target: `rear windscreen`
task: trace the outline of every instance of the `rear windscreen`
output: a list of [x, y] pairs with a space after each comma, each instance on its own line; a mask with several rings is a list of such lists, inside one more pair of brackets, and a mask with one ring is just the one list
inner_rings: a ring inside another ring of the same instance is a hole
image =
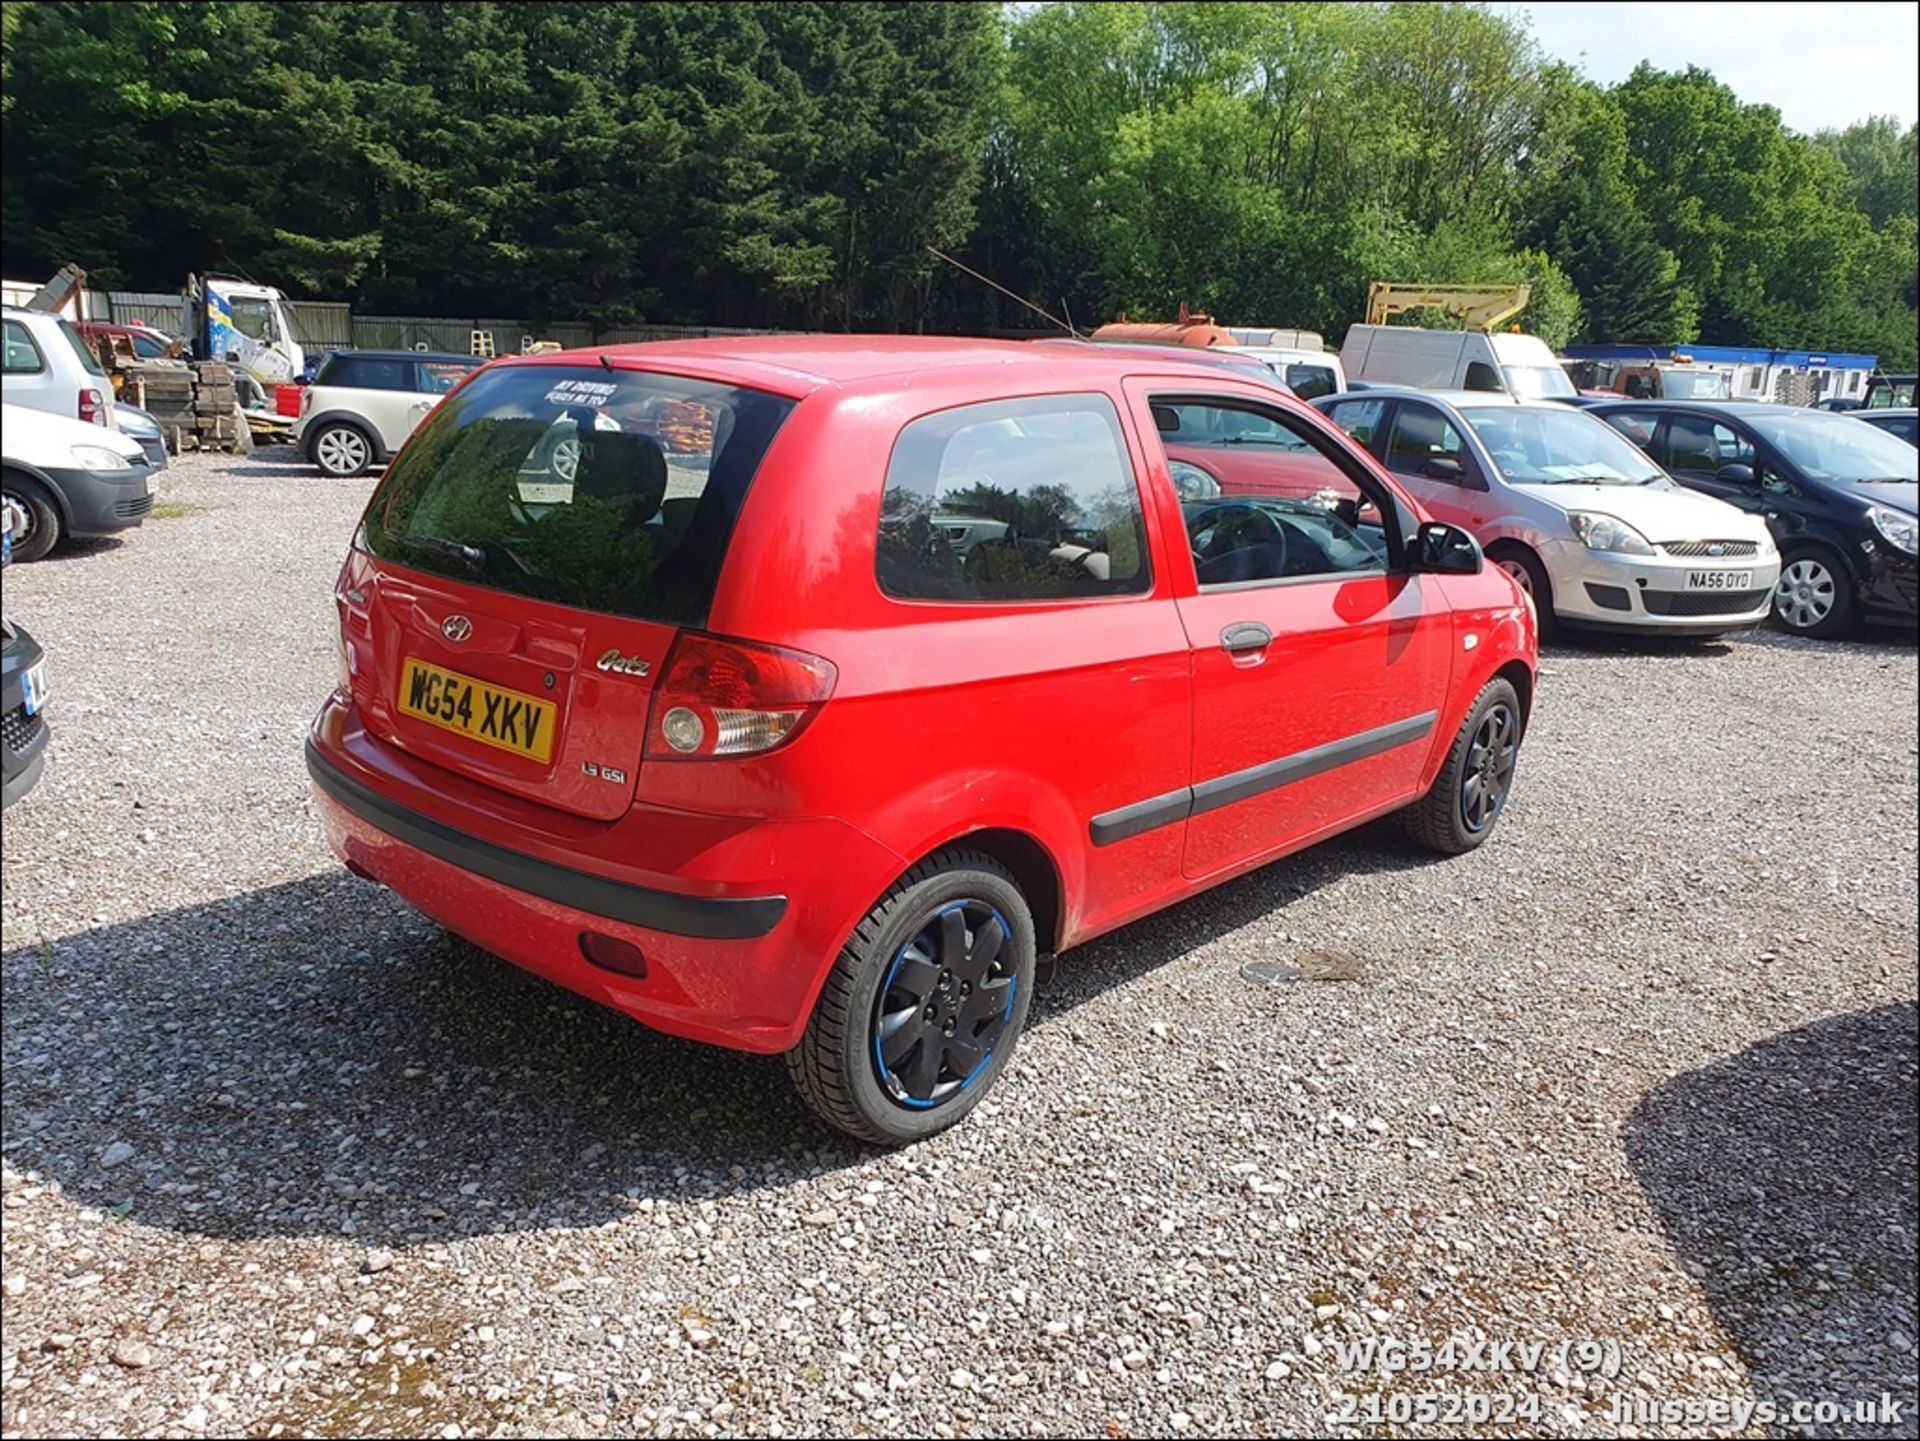
[[680, 377], [590, 367], [518, 366], [487, 370], [436, 408], [387, 471], [366, 517], [361, 544], [382, 559], [492, 588], [604, 613], [684, 625], [704, 624], [732, 528], [760, 462], [794, 402], [752, 390]]

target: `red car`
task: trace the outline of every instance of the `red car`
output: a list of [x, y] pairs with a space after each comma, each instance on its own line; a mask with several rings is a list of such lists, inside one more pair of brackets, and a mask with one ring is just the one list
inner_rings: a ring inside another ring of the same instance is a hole
[[[800, 1093], [826, 1120], [869, 1142], [905, 1143], [959, 1120], [1003, 1071], [1028, 1011], [1037, 954], [1059, 951], [1378, 815], [1404, 810], [1415, 835], [1445, 853], [1484, 841], [1508, 797], [1534, 686], [1535, 623], [1527, 601], [1461, 530], [1432, 523], [1384, 471], [1314, 410], [1214, 366], [1011, 343], [857, 336], [671, 342], [501, 360], [463, 382], [407, 442], [376, 490], [338, 580], [342, 675], [313, 724], [306, 755], [331, 844], [347, 863], [482, 947], [676, 1036], [786, 1056]], [[1296, 437], [1322, 469], [1308, 500], [1297, 498], [1299, 453], [1275, 493], [1180, 499], [1160, 435], [1171, 411], [1184, 423], [1247, 417]], [[692, 455], [659, 438], [661, 401], [701, 406], [714, 417], [708, 448]]]

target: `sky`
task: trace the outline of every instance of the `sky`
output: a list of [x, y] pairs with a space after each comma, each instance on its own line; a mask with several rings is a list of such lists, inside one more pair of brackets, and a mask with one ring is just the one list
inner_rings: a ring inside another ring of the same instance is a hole
[[1624, 79], [1643, 58], [1664, 70], [1680, 70], [1693, 63], [1709, 70], [1744, 102], [1773, 105], [1790, 128], [1804, 132], [1844, 127], [1871, 114], [1894, 114], [1905, 125], [1914, 123], [1920, 103], [1920, 7], [1912, 3], [1708, 3], [1704, 0], [1670, 0], [1666, 3], [1495, 3], [1495, 11], [1530, 15], [1532, 33], [1549, 56], [1577, 65], [1593, 80], [1608, 85]]

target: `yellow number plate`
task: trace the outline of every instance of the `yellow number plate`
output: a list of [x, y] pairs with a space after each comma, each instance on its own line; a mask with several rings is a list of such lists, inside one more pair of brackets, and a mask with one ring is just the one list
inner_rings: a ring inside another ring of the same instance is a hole
[[404, 712], [470, 738], [545, 764], [552, 753], [556, 708], [552, 703], [409, 658], [405, 662], [397, 703]]

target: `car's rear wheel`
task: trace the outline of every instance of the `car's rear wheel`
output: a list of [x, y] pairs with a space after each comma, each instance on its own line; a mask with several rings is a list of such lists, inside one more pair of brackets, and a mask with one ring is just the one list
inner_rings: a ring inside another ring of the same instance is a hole
[[61, 539], [61, 522], [57, 506], [37, 485], [8, 473], [0, 490], [0, 499], [11, 521], [13, 559], [21, 561], [31, 561], [45, 557]]
[[1426, 795], [1405, 813], [1410, 834], [1419, 842], [1445, 854], [1460, 854], [1478, 847], [1491, 834], [1510, 796], [1524, 724], [1520, 700], [1511, 682], [1497, 677], [1484, 688], [1458, 731], [1440, 773]]
[[943, 1131], [967, 1115], [1003, 1071], [1026, 1019], [1033, 981], [1037, 945], [1030, 908], [1011, 874], [989, 856], [952, 849], [921, 862], [894, 884], [861, 922], [833, 966], [800, 1044], [787, 1057], [789, 1073], [801, 1097], [824, 1121], [861, 1140], [882, 1145], [902, 1145]]
[[365, 433], [356, 426], [346, 423], [333, 423], [323, 426], [313, 437], [309, 450], [315, 463], [324, 474], [334, 478], [350, 478], [363, 474], [373, 461], [373, 448]]
[[1541, 640], [1550, 637], [1557, 627], [1551, 582], [1539, 557], [1528, 546], [1512, 541], [1497, 542], [1486, 550], [1486, 557], [1510, 576], [1531, 599], [1535, 609], [1538, 633]]
[[1854, 623], [1854, 598], [1844, 564], [1830, 552], [1818, 547], [1790, 551], [1783, 557], [1781, 573], [1773, 595], [1774, 616], [1781, 628], [1792, 634], [1816, 638], [1831, 638], [1849, 633]]

